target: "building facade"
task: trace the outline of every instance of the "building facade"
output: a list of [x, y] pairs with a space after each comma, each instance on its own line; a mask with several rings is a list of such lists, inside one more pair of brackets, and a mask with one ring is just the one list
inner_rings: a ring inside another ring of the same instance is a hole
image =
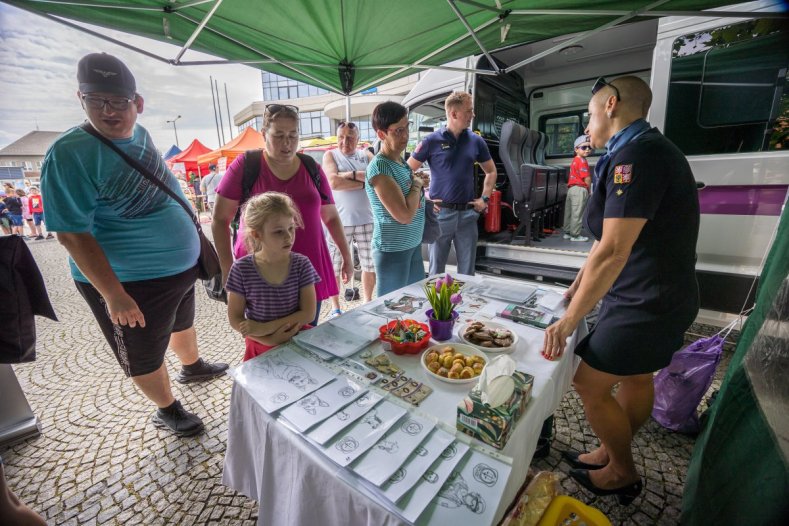
[[[328, 91], [323, 89], [267, 72], [261, 72], [263, 100], [252, 103], [234, 116], [234, 123], [240, 132], [247, 127], [252, 126], [258, 130], [262, 127], [262, 117], [266, 106], [271, 103], [289, 104], [299, 108], [300, 124], [300, 132], [302, 139], [321, 137], [328, 137], [334, 135], [339, 122], [346, 120], [346, 97]], [[364, 93], [351, 97], [350, 120], [359, 126], [360, 140], [371, 142], [376, 138], [370, 123], [372, 109], [379, 103], [389, 100], [400, 102], [416, 83], [421, 75], [415, 74], [368, 90]]]
[[10, 182], [20, 187], [23, 182], [18, 180], [21, 167], [22, 179], [37, 184], [41, 173], [41, 169], [46, 153], [50, 146], [63, 132], [41, 131], [32, 131], [0, 150], [0, 180]]

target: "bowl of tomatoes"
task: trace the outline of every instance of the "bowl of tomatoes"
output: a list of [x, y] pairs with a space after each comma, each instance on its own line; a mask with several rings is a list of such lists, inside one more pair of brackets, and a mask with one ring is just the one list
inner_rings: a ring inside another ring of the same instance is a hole
[[396, 354], [400, 355], [407, 354], [418, 354], [428, 346], [430, 341], [431, 333], [427, 324], [408, 319], [403, 320], [394, 320], [379, 328], [380, 338], [383, 344], [385, 350], [390, 350]]

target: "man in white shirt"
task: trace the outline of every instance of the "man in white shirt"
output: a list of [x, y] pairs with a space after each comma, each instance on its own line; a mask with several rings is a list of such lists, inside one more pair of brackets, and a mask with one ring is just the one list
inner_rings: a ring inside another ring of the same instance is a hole
[[[355, 123], [342, 121], [337, 128], [338, 148], [329, 151], [323, 156], [322, 167], [328, 178], [349, 245], [355, 241], [362, 270], [363, 299], [366, 303], [371, 300], [376, 280], [370, 245], [373, 231], [373, 216], [365, 189], [365, 177], [367, 165], [373, 156], [369, 151], [357, 149], [359, 137], [359, 129]], [[342, 264], [342, 256], [329, 237], [329, 248], [332, 254], [334, 269], [339, 281], [339, 274]], [[330, 298], [332, 305], [331, 318], [341, 314], [338, 295]]]
[[214, 163], [209, 166], [210, 173], [202, 179], [202, 187], [201, 189], [207, 200], [209, 213], [212, 215], [214, 203], [216, 199], [216, 189], [223, 176], [217, 172], [217, 167]]

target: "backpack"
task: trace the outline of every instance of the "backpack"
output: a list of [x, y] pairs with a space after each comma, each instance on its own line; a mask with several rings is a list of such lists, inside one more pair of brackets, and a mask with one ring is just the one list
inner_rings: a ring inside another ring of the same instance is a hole
[[[237, 233], [240, 223], [241, 211], [243, 206], [250, 197], [251, 190], [259, 175], [262, 156], [262, 149], [247, 150], [244, 155], [245, 161], [244, 171], [242, 179], [242, 192], [241, 199], [232, 224], [233, 237], [233, 247], [237, 238]], [[315, 187], [324, 202], [329, 199], [321, 190], [321, 180], [319, 168], [315, 159], [308, 155], [301, 153], [297, 153], [298, 157], [304, 165]]]

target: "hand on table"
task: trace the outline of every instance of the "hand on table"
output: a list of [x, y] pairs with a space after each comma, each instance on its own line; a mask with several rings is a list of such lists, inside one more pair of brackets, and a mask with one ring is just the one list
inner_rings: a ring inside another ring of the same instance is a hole
[[571, 336], [576, 326], [564, 317], [546, 328], [545, 333], [543, 347], [541, 353], [544, 358], [552, 361], [561, 357], [565, 351], [567, 338]]

